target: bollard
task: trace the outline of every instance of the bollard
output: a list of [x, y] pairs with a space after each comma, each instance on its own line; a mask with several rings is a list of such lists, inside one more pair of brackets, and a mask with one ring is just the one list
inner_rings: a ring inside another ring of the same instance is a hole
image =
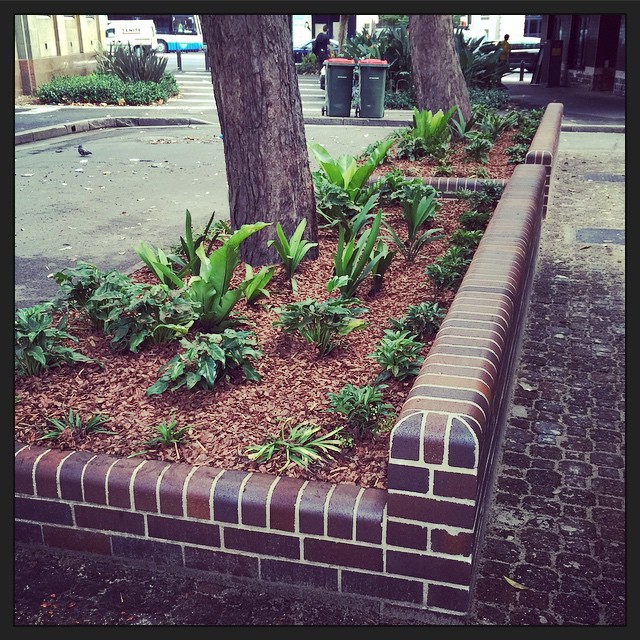
[[525, 65], [524, 60], [521, 60], [520, 65], [520, 69], [519, 80], [523, 82], [523, 78], [525, 69]]
[[181, 51], [180, 49], [179, 49], [176, 50], [177, 62], [177, 67], [179, 71], [182, 71]]
[[206, 71], [210, 70], [210, 63], [208, 49], [206, 42], [203, 46], [205, 65], [205, 69]]

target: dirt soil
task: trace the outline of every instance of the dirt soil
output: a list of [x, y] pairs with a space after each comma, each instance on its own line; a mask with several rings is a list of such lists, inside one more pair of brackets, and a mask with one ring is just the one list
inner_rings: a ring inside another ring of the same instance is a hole
[[[459, 216], [469, 208], [464, 200], [442, 199], [438, 217], [432, 226], [443, 228], [444, 239], [429, 243], [410, 266], [399, 253], [385, 275], [382, 290], [372, 293], [369, 279], [356, 292], [366, 309], [367, 328], [346, 335], [339, 346], [327, 356], [319, 357], [316, 347], [294, 334], [285, 335], [272, 324], [277, 317], [274, 308], [309, 297], [324, 301], [328, 296], [325, 286], [332, 273], [337, 234], [330, 230], [319, 230], [319, 259], [303, 262], [295, 273], [299, 291], [294, 294], [281, 267], [268, 287], [271, 296], [249, 306], [242, 299], [233, 310], [250, 321], [239, 329], [254, 331], [263, 356], [251, 362], [262, 378], [258, 384], [236, 376], [221, 382], [212, 390], [181, 390], [148, 397], [144, 391], [157, 380], [159, 368], [180, 350], [177, 342], [145, 346], [137, 353], [112, 351], [107, 339], [81, 313], [72, 311], [68, 331], [79, 339], [73, 348], [103, 363], [103, 367], [83, 364], [53, 368], [36, 377], [15, 378], [15, 439], [28, 444], [39, 444], [49, 417], [64, 418], [71, 407], [85, 420], [99, 413], [110, 417], [105, 426], [116, 435], [92, 434], [78, 441], [67, 432], [60, 439], [43, 441], [49, 447], [125, 456], [147, 450], [140, 458], [182, 462], [228, 469], [278, 473], [285, 459], [279, 453], [262, 465], [251, 461], [245, 451], [249, 444], [261, 444], [270, 436], [278, 434], [287, 417], [291, 425], [307, 422], [322, 426], [321, 434], [345, 423], [328, 411], [328, 392], [337, 392], [344, 384], [369, 385], [381, 369], [370, 357], [392, 318], [400, 318], [410, 305], [429, 300], [448, 308], [456, 292], [436, 293], [423, 268], [448, 249], [448, 238], [459, 226]], [[364, 438], [322, 463], [303, 469], [293, 464], [280, 473], [293, 477], [385, 489], [390, 430], [384, 430], [374, 439]], [[461, 147], [453, 147], [450, 163], [455, 177], [475, 175], [483, 167], [491, 180], [508, 178], [514, 169], [504, 149], [512, 144], [510, 132], [497, 139], [486, 165], [466, 161]], [[157, 435], [154, 427], [176, 416], [178, 428], [191, 426], [182, 444], [171, 447], [148, 447], [143, 443]], [[379, 176], [398, 167], [407, 177], [432, 176], [436, 162], [424, 159], [414, 162], [397, 159], [392, 148], [389, 159], [376, 171]], [[415, 379], [388, 380], [383, 397], [398, 413]], [[400, 206], [381, 203], [387, 220], [402, 238], [406, 234]], [[132, 276], [142, 282], [156, 282], [145, 267]], [[422, 355], [426, 356], [435, 336], [424, 336]], [[243, 263], [235, 270], [236, 283], [244, 272]]]

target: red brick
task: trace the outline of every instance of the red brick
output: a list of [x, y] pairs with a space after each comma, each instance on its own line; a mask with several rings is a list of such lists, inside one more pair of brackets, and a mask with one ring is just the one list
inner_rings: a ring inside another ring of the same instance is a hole
[[212, 547], [220, 547], [220, 529], [218, 525], [201, 522], [196, 522], [185, 520], [176, 520], [175, 518], [150, 515], [147, 516], [148, 530], [148, 536], [154, 538], [163, 538], [167, 540], [184, 542]]
[[192, 469], [190, 465], [176, 463], [172, 463], [167, 471], [161, 477], [159, 491], [159, 510], [161, 514], [183, 516], [183, 496], [186, 479]]
[[267, 498], [270, 490], [277, 479], [273, 476], [268, 474], [256, 473], [251, 476], [245, 485], [241, 498], [241, 521], [243, 525], [266, 527], [267, 521]]
[[475, 499], [478, 488], [478, 477], [474, 474], [463, 474], [439, 471], [435, 470], [434, 474], [433, 493], [439, 496], [460, 498], [463, 499]]
[[60, 493], [62, 498], [68, 500], [83, 501], [82, 478], [84, 470], [89, 461], [96, 455], [92, 453], [81, 451], [77, 451], [65, 458], [60, 468], [59, 480], [60, 484]]
[[140, 535], [144, 534], [144, 517], [140, 514], [114, 509], [77, 505], [75, 509], [76, 522], [79, 527], [123, 532]]
[[300, 542], [298, 536], [288, 536], [280, 534], [266, 533], [233, 528], [231, 527], [224, 527], [224, 538], [225, 548], [229, 550], [233, 549], [271, 556], [282, 557], [293, 559], [300, 559]]
[[221, 573], [233, 577], [240, 577], [256, 579], [260, 577], [259, 562], [259, 558], [240, 553], [228, 553], [206, 549], [185, 546], [184, 551], [185, 566], [190, 568]]
[[212, 519], [212, 488], [217, 478], [223, 473], [222, 469], [207, 467], [198, 467], [194, 474], [190, 477], [187, 489], [187, 516], [207, 520]]
[[224, 522], [239, 523], [239, 508], [242, 482], [251, 474], [243, 471], [230, 470], [225, 472], [219, 477], [214, 490], [214, 516], [215, 520]]
[[299, 494], [304, 482], [298, 479], [282, 477], [276, 485], [271, 497], [270, 506], [270, 528], [286, 531], [295, 531], [295, 511]]
[[364, 490], [357, 507], [356, 524], [356, 541], [378, 544], [382, 543], [382, 526], [387, 499], [387, 491], [383, 490], [369, 488]]
[[47, 546], [88, 553], [94, 553], [104, 555], [111, 555], [110, 537], [106, 534], [100, 532], [84, 531], [66, 527], [44, 526], [43, 531], [44, 541]]
[[470, 603], [470, 595], [468, 589], [459, 589], [444, 585], [434, 584], [430, 584], [428, 588], [427, 601], [427, 606], [462, 613], [466, 613]]
[[157, 493], [159, 485], [159, 481], [164, 472], [167, 472], [172, 463], [166, 463], [154, 461], [146, 461], [144, 465], [137, 473], [134, 479], [133, 486], [133, 494], [134, 508], [139, 511], [155, 513], [159, 513], [159, 506], [157, 498]]
[[378, 547], [371, 547], [343, 542], [336, 542], [306, 538], [304, 542], [304, 560], [332, 565], [364, 569], [375, 571], [382, 571], [383, 565], [382, 549]]
[[471, 563], [467, 562], [415, 553], [409, 553], [390, 549], [387, 554], [387, 571], [390, 573], [409, 576], [427, 580], [463, 585], [468, 585], [471, 578]]
[[436, 500], [419, 496], [390, 493], [388, 501], [388, 516], [407, 519], [419, 522], [441, 524], [463, 528], [472, 529], [476, 510], [474, 506], [450, 502], [446, 500]]
[[387, 534], [386, 541], [387, 545], [414, 549], [424, 551], [427, 549], [427, 531], [425, 526], [405, 523], [392, 520], [387, 520]]
[[354, 535], [354, 513], [356, 500], [361, 491], [360, 487], [353, 485], [342, 484], [337, 486], [331, 495], [328, 508], [327, 536], [346, 539], [352, 539]]
[[332, 485], [320, 482], [311, 482], [304, 487], [299, 507], [299, 530], [303, 533], [308, 533], [321, 535], [325, 535], [324, 526], [325, 502]]
[[347, 593], [373, 597], [385, 600], [417, 604], [423, 604], [423, 582], [382, 575], [373, 575], [344, 570], [342, 574], [342, 592]]
[[14, 498], [14, 518], [22, 520], [32, 520], [38, 522], [71, 525], [73, 524], [72, 510], [70, 505], [46, 499], [42, 499], [21, 497]]
[[323, 567], [296, 562], [270, 559], [264, 559], [261, 564], [261, 577], [264, 581], [283, 583], [308, 588], [318, 588], [332, 592], [338, 592], [338, 571], [333, 567]]

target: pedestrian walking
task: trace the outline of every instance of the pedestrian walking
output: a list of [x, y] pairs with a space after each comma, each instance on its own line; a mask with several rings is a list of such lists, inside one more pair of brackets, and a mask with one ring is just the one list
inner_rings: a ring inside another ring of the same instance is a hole
[[498, 47], [503, 51], [500, 53], [499, 60], [508, 64], [510, 55], [511, 48], [511, 44], [508, 42], [509, 38], [509, 34], [505, 34], [502, 41], [498, 42]]
[[324, 25], [321, 32], [317, 35], [312, 48], [312, 52], [316, 55], [319, 72], [321, 70], [325, 61], [330, 56], [330, 39], [328, 33], [328, 29], [327, 25]]

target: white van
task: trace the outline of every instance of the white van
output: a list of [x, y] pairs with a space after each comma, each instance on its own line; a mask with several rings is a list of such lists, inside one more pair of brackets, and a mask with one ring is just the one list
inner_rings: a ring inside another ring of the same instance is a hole
[[105, 33], [107, 49], [115, 45], [130, 45], [132, 49], [144, 48], [156, 51], [158, 47], [157, 35], [154, 20], [114, 20], [108, 22]]

